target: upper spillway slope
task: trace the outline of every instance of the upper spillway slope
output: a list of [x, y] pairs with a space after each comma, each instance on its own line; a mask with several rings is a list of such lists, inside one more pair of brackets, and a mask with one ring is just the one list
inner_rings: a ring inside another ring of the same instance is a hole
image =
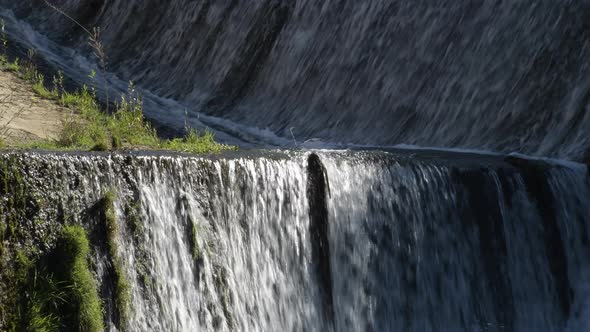
[[[62, 9], [86, 27], [100, 26], [109, 58], [109, 81], [113, 88], [124, 90], [129, 79], [145, 89], [147, 115], [163, 125], [182, 130], [185, 108], [189, 111], [193, 126], [214, 128], [222, 139], [242, 144], [285, 146], [291, 143], [291, 131], [300, 142], [314, 137], [330, 143], [389, 146], [400, 143], [422, 146], [454, 147], [503, 152], [518, 152], [540, 156], [579, 160], [585, 157], [590, 144], [588, 139], [589, 49], [583, 46], [590, 37], [589, 2], [584, 0], [528, 2], [517, 1], [459, 1], [443, 3], [428, 1], [351, 0], [323, 2], [313, 0], [281, 1], [270, 0], [206, 1], [117, 1], [71, 0], [58, 2]], [[86, 37], [80, 28], [53, 10], [32, 0], [1, 0], [2, 16], [7, 20], [9, 35], [26, 47], [34, 48], [49, 62], [67, 71], [68, 75], [82, 82], [86, 80], [92, 60]]]

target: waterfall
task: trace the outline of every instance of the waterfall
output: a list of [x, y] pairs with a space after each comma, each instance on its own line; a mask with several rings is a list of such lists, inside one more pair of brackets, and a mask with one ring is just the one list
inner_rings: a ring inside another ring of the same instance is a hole
[[[307, 204], [305, 193], [306, 177], [304, 164], [299, 156], [291, 160], [243, 159], [212, 162], [207, 160], [169, 159], [164, 163], [151, 159], [142, 160], [137, 168], [138, 199], [145, 231], [139, 241], [150, 256], [146, 272], [151, 278], [151, 296], [147, 297], [144, 289], [136, 283], [133, 288], [133, 303], [137, 303], [130, 325], [135, 330], [187, 331], [198, 330], [314, 330], [321, 329], [323, 322], [317, 317], [316, 288], [309, 267], [310, 258], [308, 229]], [[137, 250], [126, 252], [129, 267], [136, 266]], [[195, 228], [196, 243], [191, 244], [187, 229]], [[123, 244], [132, 249], [135, 244], [129, 240]], [[191, 245], [196, 246], [197, 258], [193, 256]], [[137, 274], [131, 268], [129, 275]]]
[[341, 331], [368, 330], [435, 331], [583, 331], [587, 328], [589, 264], [588, 225], [590, 190], [586, 168], [517, 158], [450, 155], [435, 159], [405, 152], [244, 152], [220, 157], [157, 156], [146, 154], [3, 154], [0, 158], [16, 168], [31, 190], [53, 203], [39, 209], [47, 222], [32, 226], [32, 242], [52, 231], [59, 211], [69, 211], [72, 220], [88, 229], [93, 243], [95, 273], [104, 299], [109, 331], [116, 329], [109, 261], [99, 235], [100, 224], [92, 209], [106, 189], [116, 191], [115, 214], [119, 230], [116, 240], [130, 288], [131, 302], [126, 328], [131, 331], [256, 330], [266, 331], [283, 330]]
[[[590, 193], [585, 170], [554, 168], [528, 170], [529, 165], [490, 167], [468, 167], [416, 162], [406, 162], [357, 157], [343, 158], [325, 158], [332, 195], [330, 202], [330, 247], [334, 253], [333, 276], [347, 276], [335, 279], [334, 291], [339, 330], [460, 331], [562, 331], [567, 319], [578, 316], [580, 308], [570, 306], [586, 296], [578, 293], [585, 285], [588, 245], [587, 239], [589, 208], [584, 202]], [[533, 185], [545, 187], [547, 192], [531, 191]]]
[[[78, 248], [89, 242], [91, 254], [72, 255], [88, 290], [96, 286], [94, 318], [100, 316], [99, 296], [107, 331], [439, 331], [582, 332], [590, 329], [590, 179], [587, 166], [559, 160], [587, 161], [590, 154], [588, 106], [590, 99], [590, 8], [587, 0], [540, 1], [532, 4], [516, 0], [493, 1], [311, 0], [174, 0], [74, 0], [54, 1], [62, 13], [36, 0], [0, 0], [0, 17], [6, 24], [10, 58], [32, 47], [31, 59], [47, 76], [60, 69], [74, 86], [91, 85], [99, 99], [125, 92], [129, 81], [135, 81], [143, 98], [145, 115], [164, 135], [176, 136], [186, 127], [213, 130], [218, 140], [250, 148], [354, 148], [350, 150], [241, 150], [211, 157], [157, 152], [88, 153], [0, 152], [0, 309], [12, 305], [10, 296], [28, 299], [30, 290], [16, 294], [6, 269], [22, 258], [38, 260], [21, 269], [21, 280], [41, 280], [58, 290], [70, 280], [46, 268], [55, 257], [64, 226], [74, 227]], [[85, 31], [79, 27], [100, 27], [108, 61], [108, 69], [88, 76], [96, 67]], [[6, 328], [7, 314], [0, 310], [0, 331]], [[46, 301], [58, 308], [59, 295]]]

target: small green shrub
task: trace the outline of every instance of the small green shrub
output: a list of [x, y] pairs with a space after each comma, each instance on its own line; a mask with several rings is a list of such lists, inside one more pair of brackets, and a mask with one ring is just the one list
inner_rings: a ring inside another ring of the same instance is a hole
[[34, 83], [38, 81], [39, 74], [34, 63], [34, 59], [36, 55], [36, 51], [33, 49], [29, 49], [27, 53], [27, 59], [22, 64], [19, 68], [19, 74], [26, 80], [30, 82]]
[[159, 139], [156, 133], [146, 121], [145, 121], [141, 110], [121, 108], [112, 116], [108, 120], [108, 126], [113, 136], [117, 137], [120, 140], [121, 146], [136, 146], [153, 147], [159, 145]]
[[54, 147], [65, 149], [78, 149], [98, 151], [104, 151], [109, 150], [110, 146], [109, 137], [109, 133], [106, 128], [97, 122], [86, 121], [82, 121], [74, 116], [70, 116], [62, 121], [62, 127], [54, 143]]
[[62, 71], [58, 71], [57, 75], [53, 77], [52, 84], [53, 82], [52, 94], [55, 96], [59, 96], [65, 92], [64, 85], [64, 76]]
[[58, 143], [63, 146], [72, 146], [77, 145], [85, 133], [86, 126], [80, 122], [69, 120], [62, 121], [62, 129], [59, 133], [58, 139]]

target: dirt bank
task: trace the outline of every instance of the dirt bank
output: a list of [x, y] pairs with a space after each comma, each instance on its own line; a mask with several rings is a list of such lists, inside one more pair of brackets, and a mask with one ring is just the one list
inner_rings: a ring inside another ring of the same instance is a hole
[[62, 121], [71, 114], [71, 110], [61, 106], [57, 103], [53, 101], [40, 98], [32, 89], [31, 84], [20, 78], [13, 72], [0, 70], [0, 133], [2, 139], [9, 145], [15, 145], [41, 139], [51, 138], [55, 138], [61, 127]]

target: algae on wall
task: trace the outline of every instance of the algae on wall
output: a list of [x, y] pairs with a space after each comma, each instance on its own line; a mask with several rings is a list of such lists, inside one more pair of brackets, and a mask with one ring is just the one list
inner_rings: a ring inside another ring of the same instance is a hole
[[[128, 284], [119, 256], [115, 240], [118, 230], [114, 212], [114, 196], [108, 192], [102, 198], [83, 197], [77, 187], [83, 183], [71, 169], [52, 169], [51, 165], [29, 163], [25, 154], [5, 154], [0, 156], [0, 331], [58, 331], [62, 330], [101, 331], [112, 320], [120, 330], [124, 330], [129, 299]], [[117, 290], [112, 294], [101, 294], [98, 290], [99, 283], [107, 282], [98, 275], [96, 256], [90, 254], [100, 252], [99, 243], [108, 243], [106, 255], [115, 271], [114, 282]], [[106, 312], [103, 307], [107, 301], [116, 303], [117, 313]], [[99, 228], [107, 229], [105, 233], [97, 232]], [[102, 208], [97, 211], [88, 205]]]
[[114, 286], [115, 290], [114, 294], [115, 316], [115, 323], [119, 330], [125, 330], [125, 325], [128, 320], [128, 311], [130, 303], [130, 288], [120, 255], [119, 248], [116, 239], [119, 232], [119, 228], [117, 224], [115, 212], [115, 204], [116, 194], [113, 190], [109, 190], [104, 195], [100, 203], [106, 231], [107, 247], [110, 263], [114, 277]]

